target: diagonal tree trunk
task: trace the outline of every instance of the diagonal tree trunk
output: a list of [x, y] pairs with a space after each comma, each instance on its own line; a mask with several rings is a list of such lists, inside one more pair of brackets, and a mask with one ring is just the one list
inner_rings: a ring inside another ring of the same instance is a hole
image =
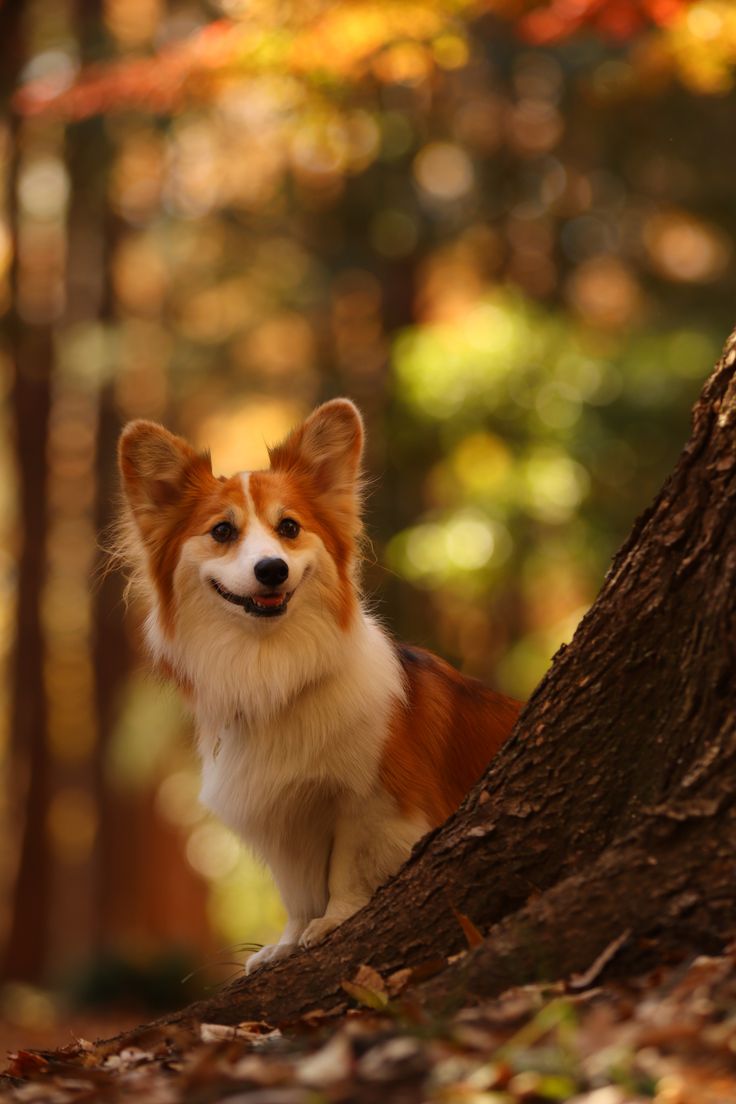
[[[429, 962], [444, 969], [429, 986], [443, 1000], [456, 984], [463, 993], [495, 993], [509, 984], [585, 969], [614, 939], [619, 968], [638, 967], [655, 952], [720, 947], [736, 922], [736, 331], [695, 407], [691, 437], [671, 477], [616, 556], [600, 594], [567, 648], [562, 648], [520, 718], [515, 733], [460, 810], [442, 828], [424, 839], [399, 875], [376, 893], [370, 904], [316, 948], [243, 979], [217, 997], [178, 1014], [227, 1023], [253, 1019], [287, 1022], [312, 1008], [328, 1010], [346, 1002], [340, 986], [364, 962], [384, 973]], [[486, 939], [461, 961], [446, 966], [446, 957], [466, 945], [456, 910], [468, 916]]]

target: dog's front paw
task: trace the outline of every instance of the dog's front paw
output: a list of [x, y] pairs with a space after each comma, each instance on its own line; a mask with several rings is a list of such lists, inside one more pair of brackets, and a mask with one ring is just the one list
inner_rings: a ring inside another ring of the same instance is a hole
[[329, 917], [325, 916], [312, 920], [301, 935], [299, 942], [302, 947], [311, 947], [321, 941], [324, 937], [341, 923], [341, 918]]
[[277, 961], [290, 955], [298, 948], [296, 942], [285, 942], [265, 946], [250, 956], [245, 965], [245, 972], [247, 976], [260, 969], [267, 964]]

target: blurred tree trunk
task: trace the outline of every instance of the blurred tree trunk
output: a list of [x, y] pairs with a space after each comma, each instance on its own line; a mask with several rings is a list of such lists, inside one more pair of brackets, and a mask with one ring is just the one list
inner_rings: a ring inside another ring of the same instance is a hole
[[11, 909], [11, 925], [5, 954], [4, 975], [23, 980], [38, 980], [44, 968], [48, 926], [50, 856], [47, 832], [50, 764], [46, 736], [46, 708], [43, 673], [43, 638], [40, 609], [45, 570], [46, 502], [46, 431], [50, 406], [50, 383], [53, 361], [50, 326], [22, 327], [14, 317], [10, 328], [15, 367], [15, 379], [12, 396], [23, 530], [17, 581], [16, 645], [13, 670], [12, 739], [8, 776], [12, 781], [11, 805], [18, 807], [17, 823], [22, 825], [22, 840]]
[[[115, 368], [114, 337], [117, 320], [110, 268], [120, 231], [119, 218], [110, 210], [108, 196], [109, 172], [114, 153], [113, 143], [102, 120], [93, 118], [69, 128], [68, 159], [71, 186], [69, 291], [70, 307], [68, 321], [99, 327], [99, 349], [105, 363], [89, 366], [97, 371], [95, 455], [92, 476], [94, 480], [93, 530], [103, 539], [114, 517], [116, 498], [116, 445], [121, 425], [116, 405], [113, 381]], [[90, 928], [85, 947], [87, 954], [104, 949], [113, 939], [121, 918], [115, 888], [122, 874], [119, 860], [120, 835], [130, 842], [117, 814], [118, 795], [113, 791], [106, 770], [106, 759], [117, 715], [118, 700], [130, 668], [130, 648], [123, 624], [122, 580], [119, 575], [105, 571], [105, 549], [98, 550], [92, 597], [91, 655], [94, 674], [94, 709], [97, 737], [85, 784], [94, 798], [97, 820], [95, 847], [88, 869]], [[111, 48], [104, 28], [104, 5], [101, 0], [76, 0], [74, 9], [77, 40], [83, 60], [90, 64]]]
[[[12, 674], [11, 739], [7, 777], [13, 785], [9, 797], [14, 822], [21, 826], [14, 887], [11, 892], [10, 925], [4, 955], [3, 976], [32, 981], [39, 978], [44, 968], [48, 929], [50, 856], [47, 832], [47, 815], [50, 779], [43, 664], [44, 660], [41, 603], [46, 568], [47, 496], [46, 442], [54, 358], [51, 322], [31, 324], [21, 319], [14, 304], [7, 325], [10, 353], [15, 367], [11, 398], [18, 483], [20, 536], [17, 573], [15, 649]], [[25, 59], [23, 5], [10, 4], [0, 18], [4, 91], [8, 94]], [[11, 118], [12, 162], [9, 178], [11, 226], [16, 244], [12, 275], [13, 290], [18, 288], [18, 223], [17, 184], [20, 159], [18, 137], [22, 126], [16, 117]]]
[[[385, 975], [404, 967], [431, 964], [439, 1003], [453, 991], [490, 994], [512, 984], [584, 971], [607, 953], [621, 970], [648, 962], [664, 953], [716, 949], [736, 928], [736, 708], [736, 331], [695, 407], [692, 435], [671, 477], [616, 556], [600, 594], [567, 648], [563, 648], [522, 714], [515, 733], [458, 812], [441, 829], [425, 837], [399, 875], [376, 893], [369, 905], [314, 950], [262, 971], [195, 1009], [202, 1018], [224, 1023], [258, 1018], [282, 1023], [312, 1008], [331, 1009], [346, 1002], [341, 983], [367, 962]], [[467, 946], [457, 913], [465, 914], [485, 937], [481, 946], [448, 968], [446, 956]]]
[[[98, 753], [95, 763], [95, 787], [99, 812], [97, 848], [96, 923], [95, 942], [98, 948], [104, 948], [119, 927], [121, 915], [120, 883], [125, 880], [125, 866], [120, 863], [121, 842], [129, 850], [130, 840], [126, 830], [126, 817], [118, 812], [122, 799], [114, 790], [106, 773], [105, 762], [117, 718], [121, 691], [130, 670], [130, 648], [123, 621], [123, 581], [120, 574], [105, 571], [104, 549], [99, 560], [100, 581], [94, 596], [93, 650], [94, 656], [96, 708], [99, 734]], [[116, 448], [121, 425], [111, 384], [105, 384], [100, 393], [99, 417], [96, 462], [96, 532], [105, 535], [114, 519], [117, 485]], [[108, 217], [106, 239], [107, 262], [116, 236], [112, 218]], [[113, 313], [112, 296], [107, 294], [102, 316], [112, 325]]]
[[[96, 443], [84, 456], [85, 471], [82, 487], [96, 482], [96, 458], [100, 428], [100, 398], [107, 364], [93, 362], [88, 347], [99, 349], [95, 361], [104, 356], [108, 342], [101, 316], [105, 283], [104, 230], [105, 226], [108, 149], [103, 127], [98, 119], [67, 127], [66, 136], [66, 164], [69, 178], [68, 245], [66, 276], [67, 302], [59, 337], [60, 347], [68, 351], [56, 374], [54, 420], [62, 418], [65, 407], [84, 411]], [[97, 860], [99, 848], [90, 840], [89, 846], [72, 857], [57, 856], [53, 873], [53, 907], [55, 920], [50, 946], [52, 960], [83, 962], [88, 957], [96, 928], [98, 887], [105, 864]], [[104, 799], [97, 782], [102, 770], [103, 747], [95, 692], [89, 684], [84, 688], [86, 723], [90, 726], [91, 740], [83, 752], [56, 762], [55, 787], [67, 787], [89, 796], [98, 834]], [[92, 501], [80, 502], [72, 484], [54, 478], [53, 468], [51, 476], [67, 525], [80, 527], [82, 522], [95, 521]], [[98, 37], [99, 5], [86, 1], [76, 4], [74, 27], [82, 58], [94, 53], [87, 41]], [[79, 642], [79, 658], [96, 667], [96, 643], [94, 631]], [[68, 349], [76, 342], [80, 345], [74, 360], [87, 359], [69, 370], [66, 363], [70, 360]], [[94, 554], [87, 541], [79, 541], [81, 562], [85, 545]]]

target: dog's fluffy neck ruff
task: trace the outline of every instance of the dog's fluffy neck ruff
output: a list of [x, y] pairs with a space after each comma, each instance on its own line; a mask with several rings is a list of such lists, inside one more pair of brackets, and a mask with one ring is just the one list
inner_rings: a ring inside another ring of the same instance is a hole
[[375, 619], [358, 605], [346, 631], [323, 615], [320, 607], [302, 607], [294, 619], [259, 633], [245, 632], [236, 615], [213, 636], [211, 621], [190, 600], [178, 620], [173, 634], [163, 634], [155, 603], [147, 621], [146, 636], [154, 657], [167, 663], [192, 690], [192, 699], [204, 755], [211, 750], [223, 730], [234, 728], [253, 739], [273, 730], [309, 729], [313, 737], [321, 732], [320, 745], [329, 735], [370, 716], [386, 716], [393, 703], [405, 697], [401, 668], [393, 644]]

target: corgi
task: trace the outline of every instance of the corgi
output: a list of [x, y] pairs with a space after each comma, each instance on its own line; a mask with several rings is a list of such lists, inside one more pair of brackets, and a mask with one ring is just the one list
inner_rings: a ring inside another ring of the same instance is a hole
[[368, 902], [376, 887], [397, 871], [421, 836], [446, 820], [498, 751], [516, 721], [520, 703], [466, 677], [426, 650], [397, 644], [362, 602], [358, 580], [362, 526], [361, 467], [364, 431], [358, 408], [346, 398], [324, 403], [269, 453], [270, 469], [214, 477], [209, 458], [158, 424], [137, 420], [125, 426], [118, 449], [123, 489], [122, 554], [146, 607], [145, 638], [155, 665], [182, 688], [194, 712], [202, 770], [201, 800], [269, 866], [289, 917], [278, 943], [259, 950], [248, 959], [247, 972], [291, 953], [298, 945], [310, 947]]

